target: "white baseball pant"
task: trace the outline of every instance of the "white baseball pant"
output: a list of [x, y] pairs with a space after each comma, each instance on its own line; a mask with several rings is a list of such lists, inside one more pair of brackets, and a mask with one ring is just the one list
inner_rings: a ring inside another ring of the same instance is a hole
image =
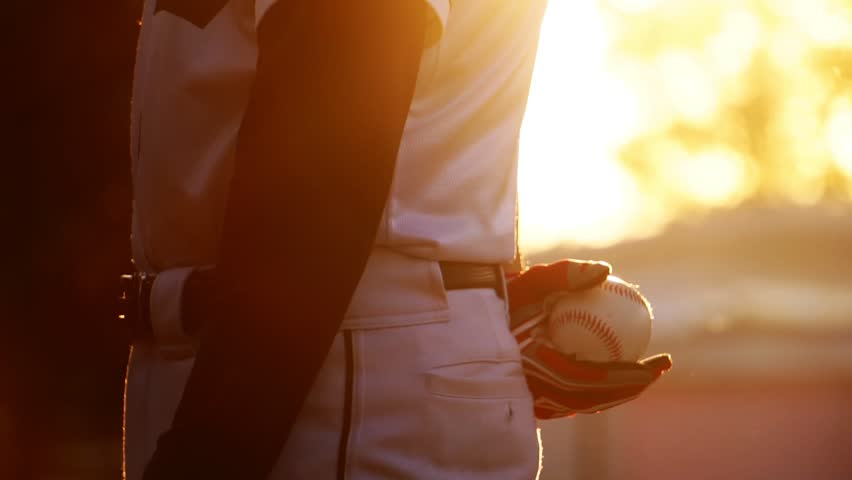
[[[518, 347], [509, 330], [505, 304], [491, 288], [444, 291], [436, 262], [407, 257], [385, 249], [375, 250], [340, 330], [269, 479], [499, 479], [524, 480], [537, 478], [540, 467], [540, 450], [531, 398], [522, 372]], [[192, 357], [180, 358], [171, 320], [178, 295], [167, 295], [177, 282], [165, 275], [152, 294], [152, 318], [160, 343], [135, 345], [131, 354], [125, 397], [125, 459], [127, 480], [139, 480], [155, 448], [157, 437], [169, 427], [192, 364]]]

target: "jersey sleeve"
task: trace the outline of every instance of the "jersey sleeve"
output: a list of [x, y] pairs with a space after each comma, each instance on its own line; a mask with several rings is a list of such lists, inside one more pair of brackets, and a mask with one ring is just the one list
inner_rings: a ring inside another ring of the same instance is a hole
[[[426, 38], [426, 44], [431, 45], [437, 42], [442, 36], [448, 20], [451, 8], [451, 0], [420, 0], [425, 2], [430, 8], [432, 15]], [[273, 5], [280, 0], [256, 0], [255, 5], [255, 26], [259, 25], [264, 16]], [[397, 0], [401, 2], [407, 0]]]
[[433, 13], [429, 28], [427, 31], [427, 45], [431, 45], [439, 41], [443, 35], [449, 17], [451, 6], [451, 0], [424, 0], [430, 7]]

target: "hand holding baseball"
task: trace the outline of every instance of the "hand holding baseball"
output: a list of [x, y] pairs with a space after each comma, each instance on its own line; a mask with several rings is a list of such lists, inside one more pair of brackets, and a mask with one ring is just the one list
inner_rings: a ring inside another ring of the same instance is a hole
[[[603, 287], [610, 281], [611, 266], [603, 262], [564, 260], [551, 264], [533, 266], [510, 280], [507, 286], [512, 332], [520, 346], [524, 371], [529, 388], [534, 398], [536, 416], [541, 419], [557, 418], [582, 413], [593, 413], [616, 406], [636, 398], [672, 366], [669, 354], [660, 354], [635, 362], [647, 346], [647, 338], [639, 335], [631, 352], [622, 342], [620, 355], [613, 341], [589, 342], [566, 335], [570, 330], [560, 331], [570, 324], [582, 324], [589, 315], [577, 313], [578, 321], [549, 321], [553, 312], [558, 319], [560, 308], [579, 308], [570, 304], [579, 301], [588, 303], [592, 297], [610, 295]], [[598, 353], [593, 354], [580, 352], [582, 344], [594, 345]], [[650, 335], [650, 310], [648, 308], [647, 335]], [[556, 344], [549, 336], [556, 333]], [[591, 357], [585, 361], [577, 356]], [[602, 344], [604, 355], [599, 357]], [[604, 338], [613, 338], [604, 332]], [[562, 353], [559, 348], [571, 352]], [[603, 357], [605, 361], [593, 361]]]

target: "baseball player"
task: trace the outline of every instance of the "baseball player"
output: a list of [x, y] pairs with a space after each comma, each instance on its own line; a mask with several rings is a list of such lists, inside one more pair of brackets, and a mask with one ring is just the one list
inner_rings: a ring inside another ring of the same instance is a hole
[[516, 152], [545, 1], [408, 0], [149, 0], [145, 3], [136, 64], [132, 113], [133, 255], [138, 272], [125, 280], [126, 316], [134, 331], [125, 396], [125, 466], [127, 479], [218, 478], [263, 479], [402, 478], [535, 479], [540, 464], [535, 420], [606, 408], [635, 397], [668, 367], [662, 364], [584, 365], [557, 354], [536, 338], [539, 314], [558, 293], [597, 285], [610, 269], [605, 263], [567, 261], [527, 270], [505, 284], [502, 266], [515, 258]]

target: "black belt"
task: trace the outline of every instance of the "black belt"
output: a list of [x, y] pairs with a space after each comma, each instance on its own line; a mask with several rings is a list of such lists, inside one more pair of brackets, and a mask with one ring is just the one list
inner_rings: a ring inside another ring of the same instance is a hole
[[447, 290], [453, 290], [479, 288], [483, 288], [494, 289], [497, 294], [500, 298], [504, 298], [505, 288], [505, 277], [501, 266], [496, 264], [462, 263], [464, 262], [439, 262], [441, 270], [444, 287]]
[[[120, 276], [121, 295], [120, 300], [119, 317], [128, 325], [132, 339], [153, 338], [153, 329], [150, 319], [150, 292], [157, 274], [136, 272], [136, 273]], [[504, 298], [505, 288], [505, 280], [502, 269], [499, 265], [461, 262], [439, 262], [445, 290], [452, 290], [482, 288], [493, 289], [500, 298]]]

